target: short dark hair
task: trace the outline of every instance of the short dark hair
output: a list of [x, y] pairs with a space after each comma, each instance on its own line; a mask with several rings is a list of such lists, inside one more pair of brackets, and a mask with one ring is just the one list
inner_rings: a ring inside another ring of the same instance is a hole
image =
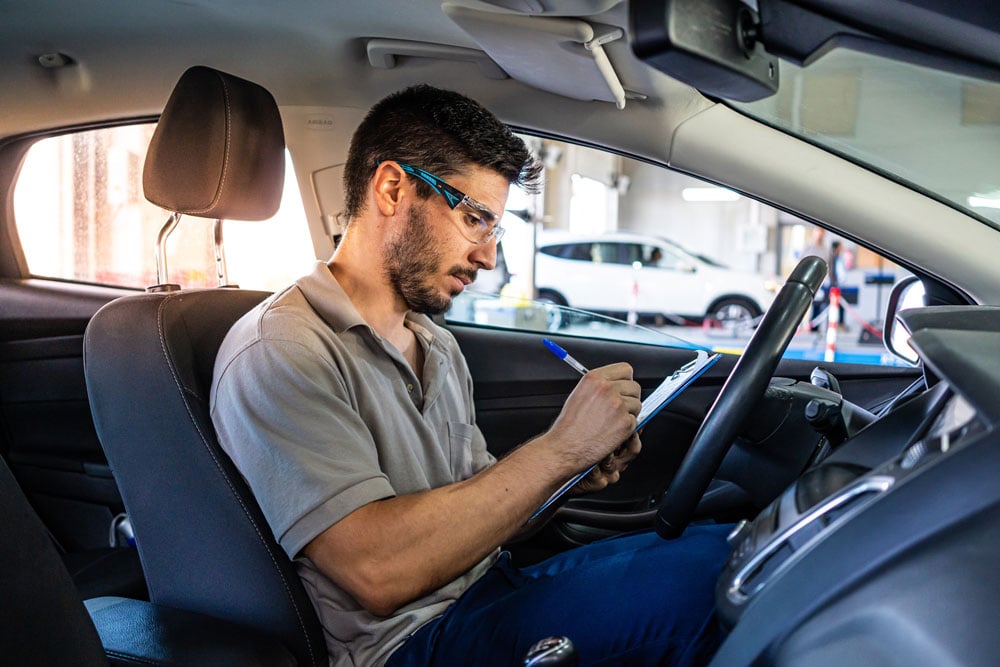
[[[492, 113], [476, 102], [458, 93], [425, 85], [417, 85], [386, 97], [373, 106], [353, 135], [344, 169], [345, 215], [349, 221], [364, 210], [367, 188], [380, 160], [392, 160], [408, 163], [443, 177], [460, 172], [463, 167], [473, 164], [493, 170], [508, 180], [531, 191], [537, 188], [542, 168], [521, 139], [516, 136]], [[434, 193], [422, 180], [415, 179], [418, 194], [426, 199]]]

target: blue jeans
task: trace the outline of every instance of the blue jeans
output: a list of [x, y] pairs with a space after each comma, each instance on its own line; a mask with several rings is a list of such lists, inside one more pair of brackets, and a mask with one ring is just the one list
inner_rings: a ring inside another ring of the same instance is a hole
[[548, 636], [566, 636], [575, 644], [581, 665], [699, 665], [707, 663], [721, 639], [714, 615], [714, 587], [730, 548], [724, 539], [732, 526], [692, 526], [677, 540], [665, 541], [652, 532], [640, 532], [612, 538], [574, 549], [522, 570], [511, 565], [507, 554], [438, 618], [425, 625], [392, 654], [388, 667], [427, 667], [433, 665], [495, 665], [510, 667], [521, 664], [530, 645]]

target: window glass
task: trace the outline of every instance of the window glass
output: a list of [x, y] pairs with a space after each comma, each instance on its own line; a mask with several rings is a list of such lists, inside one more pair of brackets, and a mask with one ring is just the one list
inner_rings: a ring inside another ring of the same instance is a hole
[[621, 260], [620, 249], [620, 244], [612, 243], [594, 243], [592, 251], [592, 261], [599, 263], [616, 264], [625, 263]]
[[[881, 342], [882, 313], [893, 283], [909, 275], [904, 269], [862, 247], [793, 216], [729, 190], [657, 166], [594, 149], [548, 139], [524, 137], [545, 163], [543, 190], [534, 196], [519, 192], [508, 199], [518, 210], [504, 216], [507, 233], [501, 243], [510, 277], [494, 294], [462, 294], [447, 317], [450, 322], [506, 327], [603, 338], [621, 338], [622, 326], [611, 327], [609, 320], [581, 315], [582, 311], [615, 317], [645, 331], [653, 330], [689, 345], [730, 352], [741, 351], [781, 284], [804, 255], [819, 255], [833, 267], [785, 357], [823, 361], [829, 356], [828, 329], [833, 337], [833, 360], [869, 364], [895, 364]], [[838, 287], [839, 297], [832, 321], [829, 316], [832, 287]]]
[[690, 265], [691, 261], [685, 259], [672, 249], [660, 246], [656, 246], [650, 252], [650, 263], [657, 267], [667, 269], [680, 269], [686, 265]]
[[631, 265], [636, 262], [643, 263], [647, 255], [643, 249], [643, 245], [636, 243], [623, 243], [618, 244], [619, 252], [618, 262], [624, 264]]
[[[158, 233], [170, 214], [146, 201], [142, 193], [142, 167], [155, 124], [141, 124], [79, 132], [40, 140], [29, 149], [14, 189], [14, 210], [17, 232], [32, 276], [141, 288], [157, 283], [155, 252]], [[305, 272], [314, 254], [294, 174], [286, 152], [285, 190], [280, 210], [268, 221], [226, 221], [224, 231], [229, 282], [248, 288], [275, 290]], [[184, 216], [167, 241], [168, 280], [186, 287], [217, 286], [212, 220]]]
[[592, 243], [574, 243], [572, 244], [562, 244], [550, 245], [540, 248], [540, 252], [556, 257], [567, 259], [585, 261], [593, 261]]

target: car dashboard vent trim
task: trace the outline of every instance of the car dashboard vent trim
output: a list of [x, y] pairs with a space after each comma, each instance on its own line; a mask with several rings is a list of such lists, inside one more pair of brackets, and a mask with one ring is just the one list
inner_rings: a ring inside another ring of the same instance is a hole
[[835, 513], [838, 517], [849, 509], [854, 509], [861, 506], [861, 501], [870, 500], [892, 487], [895, 481], [894, 477], [887, 475], [873, 475], [861, 479], [845, 488], [805, 514], [781, 533], [777, 535], [740, 567], [730, 583], [726, 592], [728, 598], [733, 604], [742, 605], [762, 589], [779, 568], [787, 566], [788, 559], [801, 549], [791, 547], [799, 533], [804, 533], [817, 522], [829, 520]]

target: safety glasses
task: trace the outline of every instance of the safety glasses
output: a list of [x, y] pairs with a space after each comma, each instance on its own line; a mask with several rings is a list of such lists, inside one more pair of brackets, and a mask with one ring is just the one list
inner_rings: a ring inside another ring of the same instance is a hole
[[406, 163], [395, 162], [404, 172], [424, 182], [445, 199], [450, 209], [457, 211], [461, 214], [461, 222], [458, 226], [468, 240], [476, 244], [487, 243], [494, 239], [499, 242], [505, 230], [499, 223], [499, 217], [488, 208], [433, 174], [422, 169]]

